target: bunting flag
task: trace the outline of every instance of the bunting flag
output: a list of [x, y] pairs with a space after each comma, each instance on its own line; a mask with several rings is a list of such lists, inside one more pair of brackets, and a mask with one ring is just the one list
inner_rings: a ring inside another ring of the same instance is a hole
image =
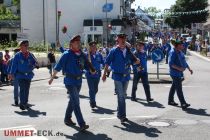
[[[192, 11], [184, 12], [168, 12], [164, 13], [162, 12], [156, 13], [156, 15], [161, 15], [167, 17], [173, 17], [187, 15], [193, 15], [197, 14], [195, 15], [201, 14], [209, 11], [205, 9], [203, 10]], [[144, 15], [151, 16], [153, 16], [149, 13], [135, 12], [135, 14], [139, 16]], [[128, 13], [132, 13], [134, 12], [126, 11]]]

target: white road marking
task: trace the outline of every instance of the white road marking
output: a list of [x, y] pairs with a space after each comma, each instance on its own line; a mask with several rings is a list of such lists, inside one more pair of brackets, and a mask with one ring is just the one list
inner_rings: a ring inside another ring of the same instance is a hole
[[25, 128], [32, 127], [32, 125], [26, 125], [24, 126], [20, 126], [14, 127], [4, 128], [0, 128], [0, 132], [2, 130], [12, 130], [10, 129], [14, 130], [12, 129], [18, 129]]
[[[157, 118], [157, 116], [156, 115], [152, 115], [150, 116], [129, 116], [126, 118], [141, 118], [145, 119], [152, 118]], [[106, 117], [102, 118], [99, 118], [99, 120], [110, 120], [119, 119], [116, 117]]]
[[[181, 86], [184, 88], [197, 88], [202, 86]], [[168, 85], [164, 87], [169, 88], [172, 87], [170, 86], [172, 85]]]
[[16, 140], [49, 140], [45, 137], [41, 136], [34, 136], [32, 137], [24, 137], [16, 138]]

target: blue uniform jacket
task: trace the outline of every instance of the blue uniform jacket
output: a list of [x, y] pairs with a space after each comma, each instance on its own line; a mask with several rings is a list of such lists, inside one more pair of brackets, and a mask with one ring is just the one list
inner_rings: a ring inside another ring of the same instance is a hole
[[126, 53], [126, 57], [124, 57], [122, 50], [121, 51], [119, 47], [115, 48], [111, 49], [111, 50], [105, 62], [105, 64], [109, 65], [109, 67], [110, 65], [113, 73], [112, 74], [112, 79], [118, 81], [129, 81], [130, 79], [130, 66], [133, 62], [134, 61], [131, 56], [131, 55], [127, 50]]
[[61, 53], [63, 53], [67, 50], [69, 49], [65, 49], [65, 48], [61, 46], [59, 49]]
[[[97, 53], [93, 56], [92, 54], [91, 57], [91, 62], [93, 65], [96, 71], [97, 71], [96, 74], [92, 75], [90, 72], [89, 68], [86, 68], [86, 70], [85, 74], [87, 78], [100, 78], [101, 74], [101, 66], [105, 64], [104, 63], [103, 57], [99, 52], [95, 52]], [[88, 58], [88, 55], [87, 56]]]
[[7, 72], [10, 73], [12, 65], [14, 58], [13, 56], [9, 61], [8, 64]]
[[35, 67], [36, 60], [35, 59], [34, 55], [31, 53], [30, 52], [28, 58], [24, 58], [23, 54], [21, 53], [23, 52], [18, 52], [17, 55], [16, 53], [12, 62], [11, 69], [10, 67], [10, 71], [9, 73], [16, 76], [15, 78], [20, 79], [27, 79], [31, 80], [32, 79], [34, 75], [33, 70]]
[[[137, 51], [134, 53], [137, 58], [139, 58], [140, 61], [140, 65], [135, 65], [136, 64], [131, 65], [133, 66], [133, 71], [135, 74], [139, 73], [143, 73], [141, 74], [146, 73], [147, 73], [147, 56], [146, 52], [139, 52]], [[137, 68], [138, 66], [139, 67], [141, 64], [141, 67], [144, 69], [138, 72]]]
[[173, 68], [172, 69], [172, 65], [176, 65], [176, 66], [184, 68], [188, 68], [188, 64], [187, 63], [183, 52], [177, 51], [174, 49], [170, 52], [169, 57], [169, 61], [170, 75], [176, 77], [183, 77], [183, 72], [177, 70]]
[[68, 50], [64, 52], [61, 57], [57, 64], [56, 64], [54, 68], [56, 71], [60, 71], [62, 69], [65, 75], [77, 76], [81, 78], [77, 79], [72, 77], [66, 76], [65, 76], [64, 80], [64, 84], [67, 85], [73, 85], [73, 86], [77, 85], [81, 85], [82, 83], [82, 74], [84, 67], [84, 60], [85, 60], [83, 56], [81, 55], [76, 55], [72, 50]]

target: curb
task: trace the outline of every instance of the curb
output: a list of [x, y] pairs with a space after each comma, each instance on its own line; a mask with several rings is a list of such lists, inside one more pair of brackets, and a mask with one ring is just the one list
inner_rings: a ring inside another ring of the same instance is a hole
[[200, 58], [209, 62], [210, 62], [210, 59], [203, 56], [197, 53], [198, 52], [190, 51], [188, 49], [188, 52], [192, 55], [194, 55]]
[[154, 80], [155, 81], [151, 81], [149, 80], [150, 85], [151, 84], [172, 84], [172, 82], [173, 81], [169, 80], [160, 79], [156, 81]]
[[[167, 79], [159, 79], [149, 78], [148, 80], [149, 84], [172, 84], [172, 80], [165, 78]], [[133, 77], [131, 77], [130, 81], [133, 81]], [[142, 83], [140, 79], [139, 83]]]

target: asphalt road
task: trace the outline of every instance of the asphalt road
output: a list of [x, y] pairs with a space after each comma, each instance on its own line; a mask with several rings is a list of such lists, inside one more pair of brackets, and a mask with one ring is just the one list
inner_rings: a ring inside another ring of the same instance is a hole
[[[63, 120], [68, 100], [65, 87], [62, 82], [63, 78], [61, 77], [55, 81], [50, 87], [47, 82], [48, 74], [46, 70], [41, 69], [39, 73], [41, 80], [32, 82], [30, 93], [30, 100], [31, 108], [27, 111], [22, 111], [17, 107], [13, 106], [12, 86], [0, 87], [0, 140], [62, 140], [66, 139], [97, 140], [141, 140], [153, 139], [164, 140], [208, 140], [210, 137], [210, 69], [210, 63], [195, 56], [188, 56], [190, 65], [195, 73], [191, 76], [188, 71], [185, 74], [185, 80], [183, 84], [183, 90], [187, 102], [191, 104], [190, 108], [184, 111], [179, 107], [168, 106], [167, 101], [170, 84], [150, 84], [152, 97], [156, 100], [148, 104], [145, 100], [145, 95], [141, 83], [139, 84], [137, 94], [138, 102], [133, 102], [129, 99], [131, 91], [132, 81], [130, 81], [127, 94], [128, 94], [127, 105], [127, 116], [130, 121], [123, 125], [120, 122], [116, 117], [116, 110], [117, 106], [116, 95], [114, 95], [114, 87], [113, 82], [109, 77], [104, 84], [101, 80], [99, 87], [99, 92], [97, 95], [97, 102], [98, 108], [92, 110], [89, 105], [88, 90], [86, 79], [83, 80], [83, 84], [80, 96], [80, 104], [82, 112], [86, 122], [91, 127], [85, 132], [78, 132], [78, 127], [69, 127], [64, 125]], [[11, 130], [32, 130], [40, 135], [41, 131], [43, 134], [42, 136], [22, 137], [11, 136], [7, 136]], [[53, 135], [59, 134], [61, 136], [53, 136], [49, 133], [47, 137], [45, 131], [52, 132]], [[73, 114], [73, 120], [76, 121], [76, 120]], [[176, 101], [178, 102], [177, 96]]]

